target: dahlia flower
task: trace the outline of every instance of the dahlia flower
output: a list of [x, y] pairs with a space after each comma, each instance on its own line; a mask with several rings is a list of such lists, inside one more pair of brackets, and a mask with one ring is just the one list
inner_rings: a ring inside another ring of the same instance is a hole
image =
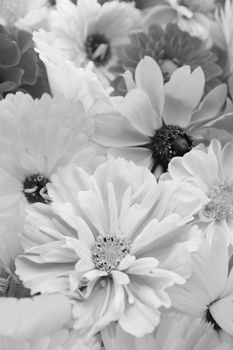
[[108, 2], [101, 6], [96, 0], [79, 0], [77, 6], [73, 4], [68, 0], [57, 0], [56, 10], [51, 13], [50, 20], [50, 31], [46, 32], [42, 30], [34, 33], [34, 39], [38, 52], [44, 55], [45, 53], [55, 60], [60, 58], [71, 61], [78, 67], [85, 67], [90, 60], [94, 63], [95, 71], [103, 84], [108, 86], [108, 81], [113, 79], [113, 74], [109, 72], [109, 67], [118, 60], [115, 52], [116, 48], [129, 43], [129, 34], [140, 28], [141, 18], [140, 11], [134, 8], [131, 4], [115, 1]]
[[[74, 327], [81, 330], [86, 327], [91, 333], [96, 333], [113, 321], [117, 321], [126, 332], [139, 336], [152, 332], [159, 323], [161, 305], [167, 308], [171, 306], [166, 288], [176, 283], [184, 283], [184, 279], [191, 274], [190, 253], [197, 250], [200, 243], [200, 233], [195, 225], [191, 227], [187, 224], [192, 219], [192, 215], [201, 205], [200, 201], [196, 201], [196, 194], [189, 188], [177, 187], [175, 183], [170, 182], [158, 184], [148, 169], [122, 159], [110, 159], [98, 167], [92, 176], [82, 169], [71, 164], [59, 170], [48, 186], [48, 193], [53, 203], [49, 206], [38, 204], [29, 208], [22, 240], [24, 254], [16, 259], [17, 272], [26, 287], [30, 288], [32, 293], [51, 293], [59, 290], [74, 299], [73, 315], [75, 319]], [[182, 208], [179, 203], [186, 203]]]
[[135, 82], [126, 75], [126, 82], [130, 90], [125, 97], [116, 99], [116, 108], [119, 113], [96, 116], [95, 120], [96, 126], [93, 140], [103, 146], [111, 148], [109, 153], [114, 156], [119, 156], [134, 160], [138, 164], [145, 165], [158, 175], [167, 170], [168, 162], [175, 156], [181, 156], [190, 151], [197, 142], [203, 139], [202, 133], [206, 124], [212, 120], [215, 120], [226, 98], [226, 85], [220, 85], [214, 89], [201, 101], [204, 89], [205, 81], [204, 74], [200, 67], [191, 72], [188, 65], [178, 69], [172, 74], [168, 83], [164, 85], [162, 73], [157, 63], [150, 57], [145, 57], [138, 65], [135, 72]]
[[31, 34], [23, 30], [20, 30], [14, 27], [5, 27], [0, 25], [0, 73], [1, 77], [0, 84], [0, 97], [5, 97], [8, 93], [16, 91], [20, 89], [29, 93], [38, 98], [43, 92], [50, 91], [46, 80], [46, 73], [43, 69], [42, 62], [39, 61], [36, 52], [34, 51], [32, 38]]
[[228, 350], [232, 349], [232, 345], [229, 343], [222, 343], [214, 331], [211, 325], [203, 321], [199, 318], [193, 318], [179, 314], [168, 314], [163, 317], [159, 326], [155, 332], [141, 338], [134, 337], [126, 333], [117, 325], [112, 324], [101, 332], [105, 349], [106, 350], [119, 350], [117, 349], [126, 350], [140, 350], [144, 349], [149, 350], [223, 350]]
[[196, 37], [192, 37], [188, 32], [181, 31], [177, 25], [169, 23], [164, 29], [160, 26], [155, 24], [150, 26], [147, 32], [139, 32], [131, 35], [130, 37], [131, 43], [120, 49], [119, 56], [121, 60], [118, 69], [122, 68], [129, 71], [134, 74], [137, 65], [144, 56], [150, 56], [158, 63], [163, 73], [164, 80], [168, 81], [171, 75], [176, 69], [185, 65], [189, 65], [192, 71], [196, 68], [200, 66], [204, 72], [206, 84], [206, 88], [209, 90], [221, 82], [219, 78], [221, 77], [222, 71], [221, 67], [217, 63], [217, 57], [209, 48], [208, 50], [203, 46], [203, 42]]
[[204, 239], [198, 251], [192, 254], [193, 264], [193, 270], [192, 275], [182, 287], [173, 286], [169, 291], [171, 296], [173, 308], [185, 314], [195, 317], [200, 317], [213, 325], [214, 329], [218, 332], [225, 332], [233, 337], [233, 310], [232, 306], [233, 298], [233, 270], [229, 268], [229, 255], [226, 241], [224, 237], [224, 230], [220, 227], [213, 227], [213, 238], [211, 243]]
[[229, 142], [222, 147], [220, 142], [215, 138], [207, 149], [194, 149], [182, 157], [175, 157], [170, 163], [168, 169], [171, 178], [182, 183], [192, 184], [208, 198], [208, 203], [202, 208], [198, 214], [197, 219], [203, 229], [206, 229], [207, 238], [211, 240], [213, 232], [213, 227], [219, 226], [228, 244], [233, 245], [233, 189], [232, 191], [233, 179], [232, 167], [233, 159], [233, 142]]
[[1, 115], [0, 126], [0, 142], [1, 146], [0, 171], [0, 194], [1, 202], [0, 206], [1, 212], [11, 215], [17, 214], [24, 215], [25, 207], [36, 202], [51, 203], [47, 194], [46, 185], [50, 180], [51, 175], [56, 172], [59, 166], [65, 165], [72, 160], [83, 167], [94, 166], [97, 159], [95, 156], [95, 150], [91, 145], [88, 139], [92, 131], [92, 125], [80, 102], [73, 103], [66, 101], [62, 95], [57, 95], [52, 98], [48, 95], [44, 94], [40, 100], [33, 100], [30, 96], [19, 93], [15, 95], [8, 95], [5, 100], [0, 101], [0, 108]]

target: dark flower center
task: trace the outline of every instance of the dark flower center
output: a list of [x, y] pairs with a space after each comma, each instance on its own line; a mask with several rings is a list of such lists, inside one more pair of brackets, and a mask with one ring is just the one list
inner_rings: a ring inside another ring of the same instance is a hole
[[56, 0], [48, 0], [50, 5], [53, 6], [57, 5], [56, 4]]
[[24, 180], [23, 185], [23, 192], [28, 202], [31, 204], [38, 202], [46, 204], [50, 203], [50, 200], [47, 191], [46, 185], [50, 182], [46, 177], [41, 174], [32, 174], [34, 175], [30, 175]]
[[88, 36], [85, 45], [86, 50], [88, 59], [94, 62], [96, 66], [100, 66], [106, 64], [110, 58], [111, 54], [111, 52], [109, 42], [103, 35], [99, 34], [94, 34], [96, 35], [92, 35]]
[[208, 308], [206, 313], [205, 318], [207, 322], [212, 324], [214, 329], [217, 331], [221, 330], [221, 328], [217, 323], [211, 314], [209, 308]]
[[168, 125], [163, 125], [160, 129], [156, 130], [155, 135], [151, 139], [151, 141], [145, 146], [151, 150], [153, 159], [153, 163], [152, 172], [154, 172], [157, 166], [161, 166], [163, 171], [167, 171], [168, 165], [171, 159], [176, 156], [182, 156], [186, 153], [190, 151], [194, 145], [194, 141], [190, 135], [184, 130], [178, 126]]

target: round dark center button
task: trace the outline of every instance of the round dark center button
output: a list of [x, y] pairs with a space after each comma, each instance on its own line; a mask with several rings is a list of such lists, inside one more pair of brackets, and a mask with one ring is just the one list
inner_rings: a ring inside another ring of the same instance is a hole
[[109, 42], [103, 35], [99, 34], [94, 34], [96, 35], [92, 35], [88, 36], [85, 45], [86, 50], [88, 59], [89, 59], [94, 62], [96, 66], [100, 66], [106, 64], [110, 58], [111, 54], [111, 52]]
[[28, 202], [31, 204], [39, 202], [47, 204], [51, 202], [48, 195], [46, 186], [50, 181], [44, 175], [40, 174], [35, 174], [27, 176], [23, 183], [23, 192]]
[[147, 144], [147, 148], [151, 149], [153, 160], [153, 165], [152, 172], [154, 172], [157, 166], [161, 166], [163, 171], [167, 171], [168, 165], [171, 159], [176, 156], [182, 156], [186, 153], [190, 151], [194, 145], [194, 141], [192, 137], [184, 130], [181, 127], [172, 125], [163, 125], [160, 129], [156, 130], [155, 135], [151, 137], [151, 141]]

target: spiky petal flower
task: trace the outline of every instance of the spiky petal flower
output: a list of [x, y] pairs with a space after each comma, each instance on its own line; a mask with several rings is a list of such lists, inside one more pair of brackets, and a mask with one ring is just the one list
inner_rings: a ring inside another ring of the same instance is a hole
[[115, 1], [107, 2], [102, 6], [95, 0], [79, 0], [77, 6], [73, 4], [68, 0], [58, 0], [56, 10], [51, 14], [50, 21], [50, 32], [40, 31], [34, 33], [34, 40], [40, 54], [48, 53], [54, 61], [60, 58], [71, 61], [78, 67], [85, 67], [90, 60], [94, 63], [95, 71], [103, 84], [108, 86], [110, 81], [114, 76], [109, 69], [112, 64], [116, 63], [117, 57], [115, 53], [116, 48], [124, 45], [129, 42], [129, 34], [140, 27], [142, 17], [139, 10], [135, 9], [132, 4]]
[[[200, 236], [196, 227], [191, 228], [186, 223], [190, 221], [192, 215], [201, 205], [193, 191], [188, 195], [189, 188], [183, 189], [170, 182], [159, 185], [148, 169], [122, 159], [110, 159], [102, 165], [91, 176], [83, 170], [72, 165], [60, 169], [48, 187], [49, 194], [54, 202], [50, 206], [38, 205], [30, 208], [22, 241], [25, 252], [22, 256], [17, 258], [17, 272], [25, 285], [31, 289], [33, 294], [60, 291], [77, 300], [74, 305], [75, 328], [80, 329], [86, 328], [92, 332], [97, 332], [113, 321], [118, 321], [126, 332], [139, 336], [152, 332], [159, 322], [161, 306], [170, 307], [169, 297], [165, 289], [175, 283], [182, 283], [190, 273], [190, 252], [197, 249]], [[180, 208], [180, 202], [187, 203]]]

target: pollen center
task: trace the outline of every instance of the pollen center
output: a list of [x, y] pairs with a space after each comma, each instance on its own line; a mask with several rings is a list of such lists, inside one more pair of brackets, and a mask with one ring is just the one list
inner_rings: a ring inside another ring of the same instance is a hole
[[30, 175], [24, 180], [23, 185], [23, 192], [28, 202], [31, 204], [38, 202], [40, 202], [46, 204], [50, 203], [50, 200], [47, 191], [46, 185], [50, 182], [44, 175], [40, 174], [32, 174], [34, 175]]
[[90, 35], [87, 37], [85, 45], [88, 59], [94, 62], [96, 66], [98, 66], [105, 65], [109, 59], [111, 55], [111, 52], [109, 42], [103, 35], [99, 34], [94, 34], [96, 35]]
[[212, 185], [206, 195], [210, 198], [210, 202], [205, 206], [202, 214], [205, 218], [209, 218], [208, 222], [209, 221], [213, 219], [222, 220], [230, 218], [233, 219], [233, 184], [225, 181], [225, 182]]
[[111, 272], [111, 270], [117, 269], [121, 261], [125, 256], [129, 254], [130, 248], [129, 243], [125, 240], [121, 238], [114, 236], [108, 236], [104, 237], [100, 236], [97, 239], [95, 244], [92, 249], [92, 259], [97, 269], [102, 271]]
[[152, 173], [159, 164], [162, 168], [164, 172], [167, 170], [168, 164], [173, 157], [178, 156], [182, 156], [186, 153], [190, 151], [194, 145], [194, 142], [191, 136], [184, 130], [178, 126], [168, 125], [169, 126], [163, 125], [160, 129], [156, 130], [155, 135], [151, 139], [151, 141], [145, 146], [152, 151], [153, 162]]

